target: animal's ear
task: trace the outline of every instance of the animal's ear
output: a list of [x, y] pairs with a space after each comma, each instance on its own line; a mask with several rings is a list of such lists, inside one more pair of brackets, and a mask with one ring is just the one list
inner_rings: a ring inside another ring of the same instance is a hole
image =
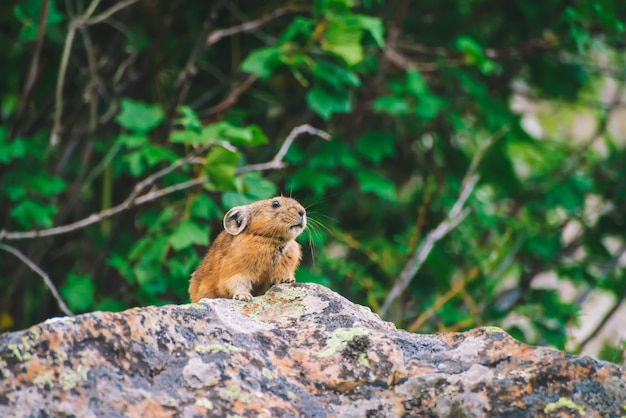
[[238, 206], [229, 210], [226, 214], [223, 221], [224, 227], [227, 232], [232, 235], [237, 235], [241, 233], [246, 227], [248, 223], [250, 217], [249, 212], [247, 207], [243, 206]]

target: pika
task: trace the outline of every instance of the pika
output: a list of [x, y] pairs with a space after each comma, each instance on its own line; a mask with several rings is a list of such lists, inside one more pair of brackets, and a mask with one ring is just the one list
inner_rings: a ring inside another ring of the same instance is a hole
[[225, 214], [223, 221], [224, 229], [214, 241], [198, 268], [192, 273], [189, 288], [190, 302], [196, 302], [203, 298], [232, 298], [249, 302], [252, 297], [262, 295], [274, 284], [295, 282], [295, 271], [299, 265], [302, 255], [301, 246], [295, 240], [306, 227], [307, 218], [305, 209], [295, 199], [284, 197], [275, 197], [270, 199], [258, 201], [247, 205], [234, 207]]

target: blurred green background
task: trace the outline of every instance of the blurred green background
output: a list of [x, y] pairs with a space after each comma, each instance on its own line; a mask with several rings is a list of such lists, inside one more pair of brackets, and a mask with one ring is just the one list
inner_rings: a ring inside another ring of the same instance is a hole
[[[459, 331], [487, 324], [501, 326], [519, 340], [623, 362], [626, 336], [609, 328], [624, 312], [626, 249], [626, 1], [433, 0], [199, 1], [9, 0], [0, 5], [2, 63], [0, 72], [0, 331], [20, 329], [62, 313], [48, 286], [25, 262], [38, 265], [73, 313], [187, 302], [188, 278], [221, 228], [222, 214], [232, 206], [279, 194], [292, 195], [305, 205], [312, 221], [302, 240], [305, 255], [297, 281], [321, 283], [403, 327], [416, 332]], [[271, 161], [292, 129], [306, 123], [331, 134], [329, 142], [315, 135], [299, 135], [285, 155], [285, 168], [261, 170], [251, 165]]]

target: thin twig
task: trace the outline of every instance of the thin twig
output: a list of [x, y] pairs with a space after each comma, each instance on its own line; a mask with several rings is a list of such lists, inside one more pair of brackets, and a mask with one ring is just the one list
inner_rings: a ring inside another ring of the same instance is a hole
[[62, 95], [70, 52], [73, 41], [76, 31], [76, 27], [70, 22], [68, 33], [66, 37], [62, 54], [57, 81], [57, 84], [55, 94], [55, 108], [53, 124], [50, 139], [50, 145], [55, 146], [59, 143], [59, 139], [61, 127], [62, 112], [63, 104], [63, 99]]
[[73, 314], [62, 299], [56, 288], [48, 275], [42, 270], [33, 262], [17, 249], [11, 246], [4, 244], [0, 243], [0, 249], [8, 252], [14, 255], [18, 258], [32, 270], [40, 276], [56, 300], [59, 307], [62, 312], [69, 316], [73, 315]]
[[420, 314], [416, 320], [408, 328], [410, 332], [415, 332], [421, 328], [422, 326], [432, 315], [457, 294], [463, 290], [466, 284], [473, 280], [478, 274], [479, 270], [477, 268], [473, 267], [466, 276], [459, 280], [443, 295], [438, 298], [427, 310]]
[[139, 1], [140, 0], [126, 0], [115, 5], [98, 15], [92, 18], [85, 21], [84, 23], [86, 26], [96, 24], [101, 22], [107, 19], [119, 11]]
[[597, 336], [604, 327], [615, 314], [619, 309], [621, 307], [626, 295], [622, 294], [623, 295], [618, 295], [616, 301], [606, 314], [602, 318], [598, 324], [591, 333], [580, 342], [575, 351], [579, 354], [589, 342]]
[[274, 19], [286, 14], [291, 13], [302, 12], [310, 10], [310, 7], [294, 6], [287, 7], [276, 9], [271, 12], [257, 19], [246, 22], [229, 28], [214, 30], [207, 36], [206, 45], [210, 46], [216, 43], [223, 38], [239, 33], [249, 32], [254, 30]]
[[232, 91], [223, 101], [212, 107], [203, 115], [203, 119], [205, 119], [209, 116], [223, 111], [234, 105], [237, 101], [240, 95], [244, 93], [258, 78], [258, 75], [254, 74], [250, 74], [243, 83], [234, 88]]
[[115, 13], [137, 2], [139, 0], [128, 0], [118, 3], [92, 19], [89, 19], [99, 4], [101, 0], [93, 0], [88, 7], [84, 14], [71, 20], [68, 26], [68, 32], [65, 39], [57, 81], [55, 93], [55, 107], [53, 123], [50, 138], [50, 144], [55, 147], [60, 140], [63, 105], [63, 91], [70, 54], [74, 38], [77, 30], [81, 29], [94, 24], [99, 23], [105, 20]]
[[[149, 202], [174, 192], [201, 185], [207, 181], [209, 177], [205, 176], [183, 182], [161, 189], [154, 190], [142, 195], [139, 194], [158, 180], [178, 168], [188, 163], [196, 162], [198, 149], [185, 157], [176, 161], [169, 166], [147, 177], [136, 185], [126, 199], [120, 204], [93, 214], [81, 220], [61, 226], [35, 231], [13, 232], [4, 230], [0, 231], [0, 240], [7, 240], [30, 239], [57, 235], [71, 232], [99, 222], [133, 207]], [[326, 139], [331, 136], [325, 132], [304, 124], [293, 129], [273, 159], [267, 163], [244, 166], [235, 171], [236, 175], [253, 171], [265, 171], [284, 167], [282, 160], [296, 137], [304, 133], [314, 134]], [[209, 144], [223, 146], [230, 150], [234, 150], [230, 144], [225, 144], [220, 141], [214, 141]]]
[[28, 107], [39, 71], [39, 59], [43, 42], [49, 9], [49, 0], [44, 0], [41, 5], [41, 10], [38, 23], [38, 29], [37, 36], [26, 79], [19, 102], [18, 110], [8, 139], [11, 140], [18, 134], [19, 128], [25, 112]]
[[390, 306], [400, 295], [404, 291], [427, 258], [435, 244], [461, 223], [469, 213], [469, 209], [464, 207], [467, 200], [473, 191], [480, 177], [476, 173], [478, 165], [487, 149], [509, 129], [504, 128], [485, 141], [474, 156], [466, 174], [462, 181], [458, 198], [446, 217], [434, 230], [430, 231], [407, 262], [396, 280], [383, 305], [379, 313], [382, 316], [386, 314]]
[[242, 173], [253, 171], [265, 171], [273, 169], [279, 169], [284, 167], [283, 159], [295, 139], [303, 133], [307, 133], [318, 136], [326, 140], [330, 139], [331, 135], [324, 131], [315, 128], [307, 124], [303, 124], [294, 128], [290, 133], [274, 158], [268, 162], [259, 164], [254, 164], [243, 167], [237, 172]]

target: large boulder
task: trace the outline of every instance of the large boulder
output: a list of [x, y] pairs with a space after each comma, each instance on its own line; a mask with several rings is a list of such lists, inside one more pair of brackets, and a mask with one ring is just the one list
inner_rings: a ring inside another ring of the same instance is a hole
[[99, 312], [50, 320], [26, 330], [0, 335], [0, 416], [152, 417], [239, 416], [383, 417], [388, 416], [461, 417], [522, 417], [555, 416], [616, 417], [626, 415], [626, 371], [612, 364], [517, 342], [499, 328], [481, 328], [469, 332], [420, 335], [396, 329], [366, 308], [354, 304], [322, 286], [312, 284], [276, 285], [265, 295], [250, 302], [216, 299], [188, 305], [138, 308], [119, 313]]

